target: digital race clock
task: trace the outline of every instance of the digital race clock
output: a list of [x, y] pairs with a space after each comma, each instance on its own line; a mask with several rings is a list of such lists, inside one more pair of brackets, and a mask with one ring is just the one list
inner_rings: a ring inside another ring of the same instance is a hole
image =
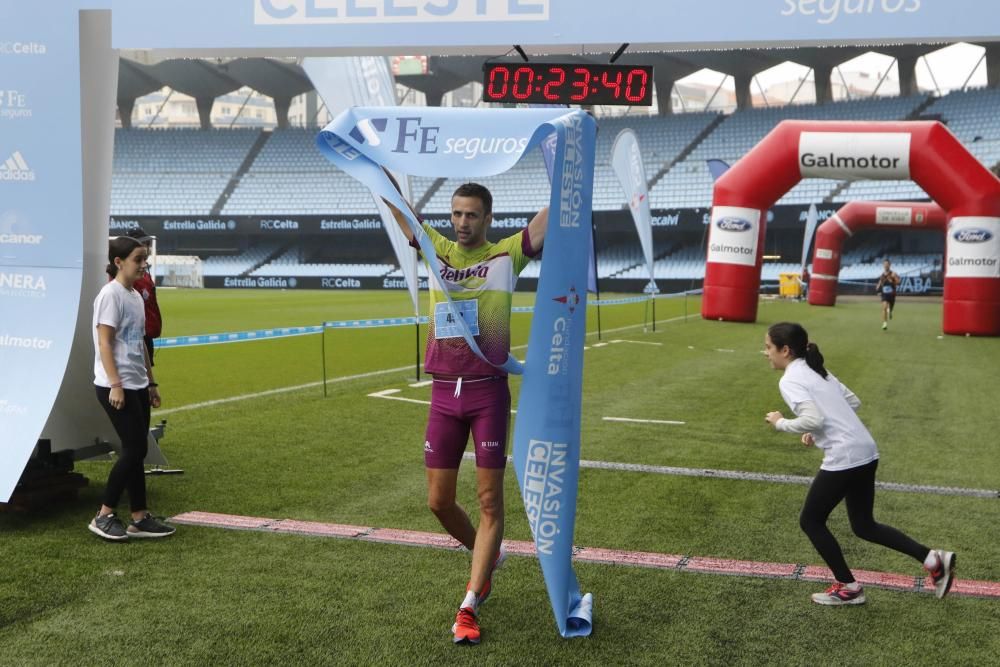
[[513, 62], [509, 63], [486, 63], [483, 68], [483, 101], [498, 103], [520, 103], [585, 105], [652, 105], [653, 67], [635, 65], [565, 64], [534, 62]]

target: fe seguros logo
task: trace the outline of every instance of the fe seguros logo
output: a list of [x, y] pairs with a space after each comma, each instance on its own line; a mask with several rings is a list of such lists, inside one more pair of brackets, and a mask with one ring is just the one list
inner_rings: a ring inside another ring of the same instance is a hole
[[[441, 126], [425, 124], [422, 116], [401, 116], [393, 118], [384, 117], [359, 120], [348, 134], [357, 144], [378, 147], [393, 153], [426, 155], [439, 154], [456, 154], [469, 161], [481, 155], [513, 155], [523, 153], [530, 137], [492, 136], [455, 136], [441, 137]], [[358, 150], [341, 140], [331, 141], [328, 137], [330, 147], [350, 161], [358, 157]]]

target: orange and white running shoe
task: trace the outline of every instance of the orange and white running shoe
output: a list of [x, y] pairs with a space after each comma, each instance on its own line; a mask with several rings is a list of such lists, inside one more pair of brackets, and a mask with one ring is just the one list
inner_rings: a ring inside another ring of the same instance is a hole
[[818, 604], [831, 606], [850, 605], [857, 605], [864, 604], [866, 601], [863, 588], [860, 587], [856, 590], [849, 589], [846, 584], [840, 582], [836, 582], [823, 593], [816, 593], [811, 596], [812, 601]]
[[469, 607], [463, 607], [458, 610], [455, 622], [452, 628], [454, 644], [461, 644], [476, 645], [480, 643], [481, 635], [477, 617], [475, 611]]

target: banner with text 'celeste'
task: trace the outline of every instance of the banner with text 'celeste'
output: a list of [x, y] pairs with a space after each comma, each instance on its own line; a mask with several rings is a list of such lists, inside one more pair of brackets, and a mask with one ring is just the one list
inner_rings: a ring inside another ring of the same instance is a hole
[[[514, 433], [514, 465], [556, 621], [562, 637], [589, 636], [592, 625], [592, 595], [581, 595], [571, 561], [579, 466], [583, 349], [586, 319], [586, 249], [590, 233], [596, 123], [585, 112], [560, 109], [496, 109], [404, 108], [356, 108], [345, 111], [322, 131], [316, 142], [326, 158], [409, 215], [409, 224], [441, 292], [447, 295], [431, 241], [384, 173], [383, 168], [411, 175], [476, 178], [506, 171], [553, 132], [557, 135], [554, 186], [551, 193], [544, 253]], [[454, 316], [473, 352], [479, 349], [459, 310], [452, 305]], [[520, 365], [511, 356], [504, 367], [515, 373]]]

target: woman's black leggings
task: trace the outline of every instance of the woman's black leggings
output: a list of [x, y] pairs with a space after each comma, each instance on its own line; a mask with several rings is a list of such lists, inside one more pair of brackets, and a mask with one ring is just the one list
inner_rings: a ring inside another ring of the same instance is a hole
[[105, 490], [103, 504], [114, 509], [120, 501], [122, 493], [127, 490], [131, 512], [137, 512], [147, 509], [145, 474], [143, 464], [148, 448], [148, 437], [150, 421], [150, 406], [148, 389], [136, 390], [124, 390], [124, 406], [119, 410], [111, 406], [109, 402], [110, 389], [97, 386], [96, 391], [98, 399], [111, 421], [114, 428], [122, 443], [122, 450], [109, 475]]
[[922, 562], [930, 550], [893, 527], [877, 523], [873, 516], [875, 481], [878, 459], [863, 466], [841, 471], [819, 471], [810, 488], [800, 516], [800, 526], [833, 573], [837, 581], [844, 583], [853, 583], [854, 579], [836, 539], [826, 526], [827, 518], [840, 501], [846, 499], [848, 515], [853, 532], [862, 539], [905, 553]]

